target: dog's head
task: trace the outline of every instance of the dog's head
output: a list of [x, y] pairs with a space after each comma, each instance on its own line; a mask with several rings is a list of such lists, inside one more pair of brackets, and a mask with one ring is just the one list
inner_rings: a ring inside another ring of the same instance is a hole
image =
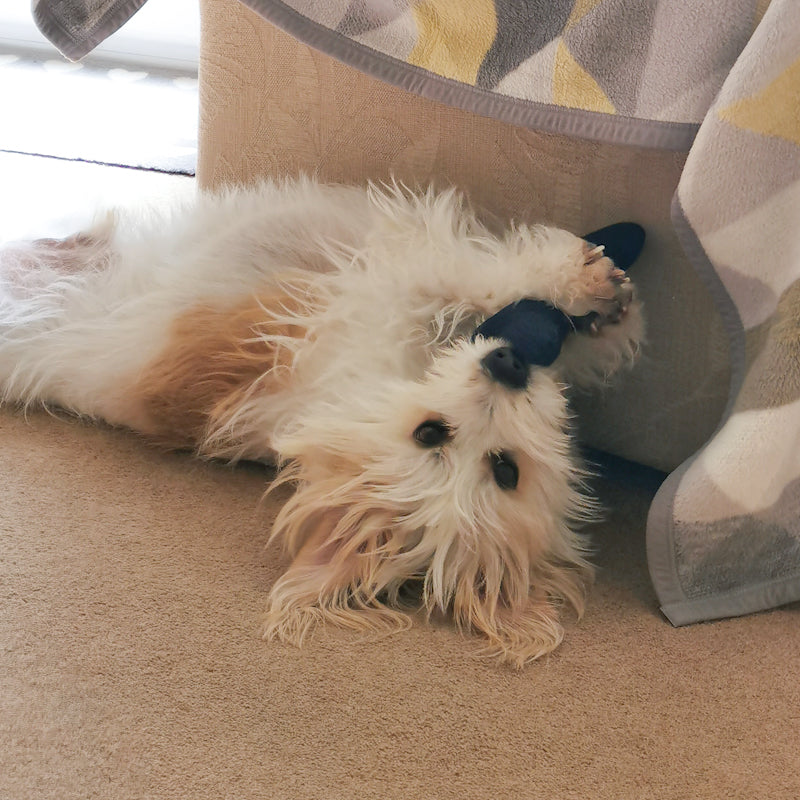
[[590, 506], [577, 489], [580, 478], [567, 429], [568, 413], [561, 387], [552, 371], [528, 366], [503, 340], [478, 338], [443, 349], [420, 381], [395, 380], [329, 409], [314, 408], [277, 442], [280, 453], [290, 461], [284, 477], [297, 483], [297, 490], [275, 520], [275, 534], [286, 542], [295, 560], [272, 590], [267, 632], [297, 642], [317, 619], [326, 618], [350, 626], [407, 624], [407, 617], [398, 609], [401, 588], [409, 580], [419, 580], [425, 608], [450, 613], [459, 626], [485, 634], [491, 653], [518, 665], [556, 647], [562, 635], [556, 606], [565, 600], [580, 612], [583, 604], [582, 585], [589, 572], [580, 541], [569, 525], [584, 515]]

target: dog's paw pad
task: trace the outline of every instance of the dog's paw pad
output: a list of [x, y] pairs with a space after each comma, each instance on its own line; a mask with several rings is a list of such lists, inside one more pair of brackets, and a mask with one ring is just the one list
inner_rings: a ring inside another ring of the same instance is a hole
[[604, 325], [620, 322], [634, 298], [634, 285], [625, 271], [615, 266], [612, 260], [605, 256], [603, 246], [596, 246], [586, 243], [584, 253], [584, 262], [571, 288], [569, 304], [565, 310], [573, 316], [586, 318], [580, 329], [596, 335]]

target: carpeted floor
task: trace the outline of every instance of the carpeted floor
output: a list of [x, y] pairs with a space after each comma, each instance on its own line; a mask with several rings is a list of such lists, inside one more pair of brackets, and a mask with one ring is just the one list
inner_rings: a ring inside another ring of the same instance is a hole
[[150, 451], [132, 435], [35, 413], [28, 416], [0, 411], [0, 586], [0, 742], [0, 797], [15, 800], [155, 799], [454, 798], [797, 798], [800, 794], [800, 687], [796, 679], [800, 647], [797, 606], [742, 619], [675, 630], [659, 616], [645, 567], [643, 529], [651, 488], [605, 481], [599, 486], [610, 517], [594, 530], [600, 571], [585, 620], [569, 623], [566, 643], [553, 656], [518, 673], [474, 659], [471, 643], [446, 625], [424, 626], [375, 642], [334, 630], [317, 635], [304, 651], [261, 641], [257, 629], [266, 594], [281, 569], [281, 555], [263, 545], [276, 500], [258, 505], [268, 472], [254, 466], [234, 469]]
[[[318, 634], [303, 651], [261, 641], [257, 631], [267, 592], [283, 566], [279, 551], [263, 547], [279, 498], [259, 503], [269, 473], [258, 467], [230, 468], [152, 451], [130, 434], [34, 413], [0, 409], [0, 800], [280, 800], [541, 798], [545, 800], [720, 800], [724, 798], [795, 800], [800, 796], [800, 606], [676, 631], [660, 616], [645, 565], [644, 524], [653, 485], [651, 474], [635, 469], [598, 485], [609, 518], [593, 530], [600, 572], [583, 622], [569, 621], [566, 643], [548, 659], [517, 672], [475, 659], [472, 643], [444, 624], [419, 625], [408, 632], [374, 642], [335, 629]], [[77, 212], [95, 193], [112, 197], [192, 191], [186, 179], [0, 154], [0, 234], [18, 234], [64, 207]]]

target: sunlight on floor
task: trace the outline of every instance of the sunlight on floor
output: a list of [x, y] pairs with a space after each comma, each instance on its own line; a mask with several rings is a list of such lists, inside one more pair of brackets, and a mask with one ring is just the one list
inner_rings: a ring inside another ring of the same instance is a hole
[[200, 31], [198, 0], [149, 0], [129, 21], [76, 64], [66, 60], [35, 26], [30, 1], [14, 0], [0, 7], [0, 148], [4, 151], [193, 174], [197, 157], [198, 97], [197, 75]]
[[11, 53], [0, 53], [0, 95], [3, 107], [3, 117], [0, 123], [0, 150], [44, 155], [186, 173], [194, 173], [197, 154], [198, 91], [196, 78], [165, 71], [74, 64], [59, 58], [43, 59]]
[[0, 241], [48, 236], [59, 237], [77, 231], [91, 219], [98, 208], [147, 202], [162, 203], [176, 197], [190, 197], [195, 189], [195, 180], [191, 177], [155, 172], [0, 152]]

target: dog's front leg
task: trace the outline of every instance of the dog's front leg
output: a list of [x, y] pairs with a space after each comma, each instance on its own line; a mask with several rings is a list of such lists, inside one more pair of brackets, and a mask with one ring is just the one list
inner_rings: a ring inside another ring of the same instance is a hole
[[623, 272], [595, 246], [565, 230], [541, 226], [515, 228], [499, 239], [484, 237], [456, 242], [452, 252], [445, 257], [424, 259], [406, 272], [405, 280], [409, 281], [412, 291], [424, 297], [438, 297], [443, 305], [461, 304], [480, 315], [491, 315], [507, 305], [526, 298], [545, 301], [571, 315], [578, 316], [594, 311], [613, 318], [630, 300], [632, 289]]
[[440, 286], [443, 302], [450, 303], [450, 314], [453, 318], [480, 322], [524, 299], [543, 301], [563, 312], [567, 340], [556, 366], [566, 381], [583, 385], [604, 381], [622, 366], [634, 360], [645, 332], [641, 306], [629, 277], [603, 254], [603, 250], [565, 231], [551, 228], [523, 229], [512, 232], [499, 244], [495, 262], [479, 270], [464, 268], [464, 273], [455, 278], [444, 268]]

